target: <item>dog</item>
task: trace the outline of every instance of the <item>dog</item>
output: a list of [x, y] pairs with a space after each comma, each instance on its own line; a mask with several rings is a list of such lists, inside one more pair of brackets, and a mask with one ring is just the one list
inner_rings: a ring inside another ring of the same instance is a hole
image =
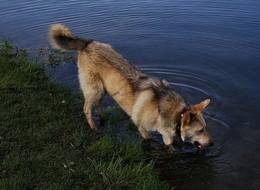
[[203, 115], [203, 111], [210, 102], [209, 98], [196, 105], [187, 105], [181, 95], [171, 89], [167, 81], [158, 79], [145, 74], [116, 51], [111, 45], [88, 39], [76, 37], [68, 27], [62, 24], [55, 24], [50, 27], [49, 36], [54, 47], [64, 50], [71, 50], [78, 51], [78, 76], [85, 101], [83, 109], [88, 123], [91, 129], [95, 131], [98, 130], [92, 118], [92, 109], [95, 104], [101, 120], [104, 116], [102, 104], [105, 94], [108, 93], [132, 119], [144, 139], [152, 139], [150, 131], [158, 131], [162, 136], [163, 141], [165, 145], [172, 145], [174, 137], [180, 137], [182, 141], [187, 141], [191, 143], [200, 150], [207, 146], [214, 145], [206, 129], [206, 124]]

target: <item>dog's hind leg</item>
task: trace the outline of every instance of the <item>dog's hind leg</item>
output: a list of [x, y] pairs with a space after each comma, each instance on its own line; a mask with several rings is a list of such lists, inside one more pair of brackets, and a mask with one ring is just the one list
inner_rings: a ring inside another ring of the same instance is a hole
[[97, 101], [96, 105], [98, 112], [99, 117], [100, 119], [100, 123], [103, 124], [104, 123], [105, 115], [102, 104], [103, 104], [103, 100], [106, 94], [105, 91], [102, 95], [101, 93], [100, 99]]
[[97, 77], [86, 77], [82, 74], [80, 73], [79, 77], [82, 91], [83, 91], [84, 96], [85, 100], [84, 107], [84, 112], [89, 125], [91, 129], [96, 131], [98, 130], [96, 127], [94, 122], [92, 118], [92, 109], [94, 105], [98, 102], [102, 100], [104, 95], [104, 89], [102, 81]]
[[95, 101], [95, 97], [89, 96], [85, 96], [84, 110], [85, 115], [89, 125], [92, 130], [97, 131], [98, 129], [96, 127], [94, 122], [92, 118], [92, 108]]
[[99, 114], [101, 118], [104, 117], [104, 112], [102, 108], [102, 103], [104, 95], [104, 90], [99, 88], [100, 89], [92, 89], [91, 93], [85, 93], [84, 95], [85, 99], [84, 108], [84, 112], [86, 116], [86, 118], [91, 129], [97, 131], [98, 129], [96, 127], [94, 122], [92, 118], [92, 111], [93, 105], [97, 104], [97, 109], [98, 107]]

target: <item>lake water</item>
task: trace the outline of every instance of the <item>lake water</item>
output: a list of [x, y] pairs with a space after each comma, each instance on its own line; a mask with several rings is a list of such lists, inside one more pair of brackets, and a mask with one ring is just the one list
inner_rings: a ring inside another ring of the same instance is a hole
[[[111, 44], [123, 55], [141, 68], [144, 72], [157, 77], [166, 79], [172, 86], [172, 88], [182, 94], [189, 103], [198, 103], [206, 98], [210, 98], [212, 102], [206, 110], [205, 115], [209, 132], [213, 138], [215, 145], [201, 154], [197, 154], [184, 147], [177, 147], [177, 152], [170, 156], [161, 157], [157, 155], [158, 160], [156, 164], [162, 180], [165, 180], [177, 189], [232, 189], [239, 190], [260, 189], [260, 124], [259, 120], [260, 114], [259, 104], [260, 96], [260, 0], [221, 0], [217, 1], [205, 0], [178, 0], [174, 1], [166, 0], [162, 1], [148, 0], [132, 1], [128, 0], [122, 1], [109, 0], [103, 1], [65, 1], [57, 0], [49, 1], [39, 0], [29, 1], [14, 0], [10, 1], [0, 0], [0, 36], [9, 36], [12, 42], [27, 48], [43, 46], [48, 46], [47, 32], [50, 25], [54, 23], [63, 23], [69, 26], [77, 36], [86, 37]], [[76, 65], [70, 64], [53, 71], [53, 78], [78, 90], [77, 71]], [[146, 145], [152, 149], [158, 145]]]

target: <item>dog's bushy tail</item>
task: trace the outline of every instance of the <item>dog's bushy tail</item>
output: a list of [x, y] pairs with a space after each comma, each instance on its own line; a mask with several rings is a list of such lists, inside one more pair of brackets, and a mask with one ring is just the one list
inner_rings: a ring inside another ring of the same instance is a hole
[[57, 48], [65, 50], [75, 50], [79, 51], [85, 48], [89, 43], [93, 41], [94, 40], [90, 40], [76, 37], [77, 36], [74, 36], [70, 29], [66, 26], [62, 24], [55, 24], [50, 27], [49, 34], [51, 40], [54, 46]]

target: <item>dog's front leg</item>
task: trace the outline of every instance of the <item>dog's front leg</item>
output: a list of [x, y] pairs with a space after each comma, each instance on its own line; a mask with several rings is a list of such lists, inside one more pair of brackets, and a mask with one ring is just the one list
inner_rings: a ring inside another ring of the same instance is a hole
[[163, 142], [164, 140], [165, 147], [168, 151], [172, 153], [175, 149], [174, 148], [172, 142], [173, 144], [173, 136], [169, 135], [164, 135], [162, 136], [163, 138]]
[[166, 134], [162, 135], [164, 144], [168, 146], [171, 145], [172, 145], [173, 141], [173, 136], [171, 135], [164, 135]]
[[152, 137], [149, 131], [147, 131], [144, 127], [138, 126], [138, 129], [144, 139], [151, 139]]

